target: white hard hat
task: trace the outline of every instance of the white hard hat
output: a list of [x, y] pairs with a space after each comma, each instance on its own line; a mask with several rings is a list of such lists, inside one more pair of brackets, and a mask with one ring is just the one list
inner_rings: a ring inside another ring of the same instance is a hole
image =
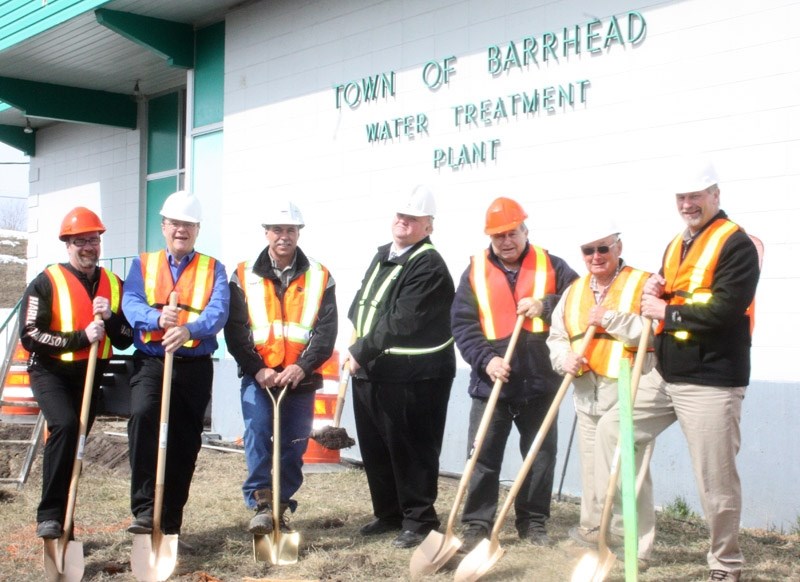
[[265, 228], [275, 225], [295, 225], [302, 229], [305, 225], [302, 214], [297, 206], [290, 201], [282, 200], [270, 206], [262, 226]]
[[395, 211], [399, 214], [419, 217], [426, 216], [434, 217], [436, 212], [436, 207], [433, 194], [427, 186], [423, 185], [418, 185], [412, 191], [411, 195], [406, 203]]
[[681, 158], [676, 162], [673, 173], [667, 180], [671, 185], [671, 192], [677, 194], [703, 191], [713, 185], [717, 184], [719, 180], [715, 169], [710, 160], [703, 156], [692, 156]]
[[160, 212], [160, 215], [166, 218], [194, 223], [200, 223], [202, 216], [202, 210], [200, 202], [191, 192], [180, 190], [170, 195], [164, 202]]
[[604, 216], [601, 214], [595, 214], [593, 218], [587, 222], [578, 232], [581, 247], [608, 237], [620, 234], [620, 230], [613, 218]]

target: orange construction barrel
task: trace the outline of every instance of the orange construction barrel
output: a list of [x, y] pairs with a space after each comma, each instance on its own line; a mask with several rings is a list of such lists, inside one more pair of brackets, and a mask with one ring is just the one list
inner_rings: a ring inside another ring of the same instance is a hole
[[[327, 394], [318, 392], [315, 397], [314, 408], [313, 430], [318, 430], [328, 425], [332, 425], [336, 406], [337, 394]], [[329, 463], [338, 464], [340, 461], [340, 451], [327, 449], [313, 439], [308, 438], [308, 446], [303, 458], [304, 463]]]
[[[3, 381], [2, 398], [4, 402], [35, 403], [35, 399], [30, 387], [30, 380], [27, 370], [27, 361], [29, 353], [18, 343], [13, 355], [7, 374]], [[12, 415], [27, 416], [39, 414], [39, 408], [35, 406], [22, 406], [4, 405], [0, 409], [0, 415]]]

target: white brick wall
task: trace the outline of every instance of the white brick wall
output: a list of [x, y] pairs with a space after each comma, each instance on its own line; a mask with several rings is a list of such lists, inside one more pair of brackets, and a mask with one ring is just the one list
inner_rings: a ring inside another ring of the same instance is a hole
[[37, 155], [31, 158], [28, 279], [30, 280], [48, 264], [67, 260], [64, 244], [57, 239], [61, 221], [68, 211], [76, 206], [85, 206], [98, 213], [108, 230], [103, 237], [103, 257], [108, 258], [136, 254], [138, 250], [140, 157], [139, 131], [100, 126], [62, 123], [37, 131]]

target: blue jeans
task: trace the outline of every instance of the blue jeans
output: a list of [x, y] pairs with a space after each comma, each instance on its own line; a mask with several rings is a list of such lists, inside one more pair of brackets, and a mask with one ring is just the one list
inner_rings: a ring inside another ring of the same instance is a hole
[[[245, 504], [254, 510], [257, 506], [254, 491], [272, 488], [272, 463], [273, 403], [263, 389], [258, 385], [253, 376], [246, 375], [242, 378], [241, 389], [241, 401], [245, 430], [244, 434], [245, 456], [249, 474], [242, 487]], [[297, 393], [290, 391], [283, 399], [280, 410], [281, 433], [280, 492], [280, 502], [288, 504], [293, 513], [298, 503], [291, 499], [303, 482], [302, 466], [303, 462], [302, 458], [306, 450], [313, 421], [315, 392]], [[279, 392], [272, 392], [276, 399]]]

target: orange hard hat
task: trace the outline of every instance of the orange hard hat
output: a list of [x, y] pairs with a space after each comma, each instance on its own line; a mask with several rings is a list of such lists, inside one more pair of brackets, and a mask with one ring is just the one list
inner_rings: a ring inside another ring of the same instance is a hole
[[66, 214], [62, 222], [59, 237], [60, 241], [65, 241], [71, 236], [92, 232], [104, 233], [106, 228], [98, 216], [92, 211], [84, 207], [76, 207]]
[[485, 234], [490, 235], [513, 230], [520, 226], [528, 216], [519, 203], [509, 198], [503, 197], [499, 197], [492, 202], [486, 213]]

